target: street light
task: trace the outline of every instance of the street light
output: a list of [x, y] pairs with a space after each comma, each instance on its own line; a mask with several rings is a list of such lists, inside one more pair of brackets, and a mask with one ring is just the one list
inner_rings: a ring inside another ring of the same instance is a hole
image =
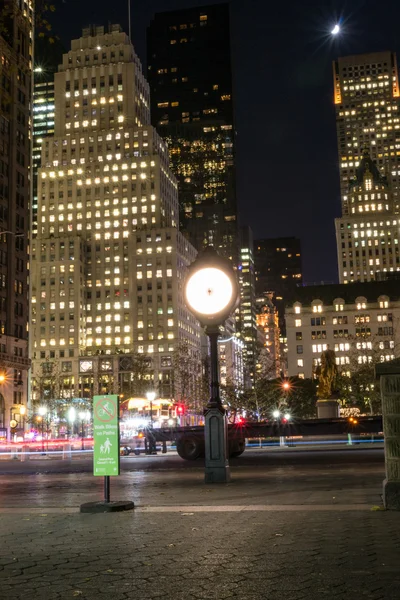
[[[155, 392], [154, 391], [150, 391], [146, 393], [147, 400], [149, 401], [150, 411], [150, 428], [152, 431], [153, 427], [153, 404], [152, 404], [156, 396]], [[150, 431], [148, 437], [148, 445], [149, 443], [148, 452], [150, 454], [156, 454], [157, 452], [156, 448], [156, 444], [153, 433], [154, 432]]]
[[152, 404], [155, 399], [156, 395], [155, 392], [154, 392], [151, 391], [146, 393], [147, 400], [149, 401], [150, 409], [150, 426], [153, 427], [153, 404]]
[[45, 416], [47, 412], [47, 408], [45, 406], [41, 406], [40, 408], [39, 406], [38, 412], [40, 416], [41, 425], [42, 433], [42, 453], [44, 453], [44, 416]]
[[73, 434], [73, 430], [74, 422], [76, 418], [76, 410], [74, 407], [70, 407], [69, 411], [67, 416], [72, 428], [72, 432]]
[[278, 419], [280, 416], [280, 411], [278, 410], [274, 410], [272, 414], [275, 419]]
[[187, 306], [192, 313], [200, 322], [205, 329], [210, 341], [211, 385], [211, 394], [205, 413], [205, 481], [209, 483], [216, 482], [228, 482], [230, 478], [227, 445], [227, 423], [226, 412], [221, 402], [219, 386], [219, 373], [218, 344], [219, 328], [226, 320], [239, 303], [239, 289], [237, 280], [230, 261], [220, 256], [212, 246], [208, 246], [191, 265], [184, 286], [184, 293]]
[[79, 417], [81, 421], [81, 449], [84, 450], [84, 422], [87, 417], [88, 411], [82, 411], [80, 412], [79, 413]]

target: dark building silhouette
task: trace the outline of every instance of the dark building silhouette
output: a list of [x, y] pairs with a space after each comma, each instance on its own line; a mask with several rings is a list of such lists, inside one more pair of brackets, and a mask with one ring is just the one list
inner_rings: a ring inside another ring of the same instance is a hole
[[168, 143], [172, 169], [179, 183], [180, 221], [181, 227], [198, 251], [207, 244], [212, 244], [237, 263], [238, 257], [238, 233], [234, 159], [234, 122], [233, 115], [229, 4], [219, 4], [156, 14], [148, 28], [147, 37], [147, 49], [148, 79], [151, 91], [151, 119], [160, 134]]
[[267, 292], [274, 292], [274, 302], [278, 309], [281, 329], [284, 330], [284, 304], [288, 297], [292, 297], [296, 287], [302, 285], [302, 269], [301, 246], [300, 239], [294, 237], [278, 238], [254, 240], [254, 257], [256, 281], [256, 292], [257, 296], [261, 296]]
[[22, 433], [27, 400], [27, 375], [30, 364], [28, 356], [28, 249], [30, 181], [29, 177], [30, 157], [30, 111], [32, 46], [31, 42], [33, 14], [24, 1], [0, 1], [1, 20], [0, 47], [1, 58], [0, 67], [0, 251], [0, 439], [11, 439], [14, 433]]

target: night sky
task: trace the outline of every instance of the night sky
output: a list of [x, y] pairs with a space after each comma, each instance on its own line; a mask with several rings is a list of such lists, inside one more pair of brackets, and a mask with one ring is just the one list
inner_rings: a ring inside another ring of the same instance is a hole
[[[336, 253], [334, 218], [340, 215], [340, 200], [335, 118], [332, 96], [332, 60], [341, 55], [387, 50], [400, 51], [400, 3], [396, 0], [352, 0], [345, 1], [311, 0], [288, 0], [277, 2], [270, 0], [232, 0], [232, 40], [237, 141], [237, 176], [239, 208], [242, 222], [251, 226], [256, 237], [299, 236], [303, 243], [304, 278], [307, 283], [337, 281]], [[57, 10], [52, 19], [54, 30], [68, 49], [70, 39], [80, 37], [82, 27], [92, 23], [105, 26], [108, 22], [119, 23], [127, 30], [127, 0], [54, 0]], [[146, 29], [154, 12], [211, 4], [197, 0], [132, 0], [132, 37], [136, 50], [144, 65], [146, 61], [145, 50]], [[338, 38], [333, 39], [328, 33], [339, 19], [343, 30]]]

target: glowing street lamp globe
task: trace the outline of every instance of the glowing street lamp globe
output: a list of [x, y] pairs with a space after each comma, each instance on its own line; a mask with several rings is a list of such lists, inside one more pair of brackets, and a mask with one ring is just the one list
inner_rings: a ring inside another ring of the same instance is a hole
[[222, 324], [236, 307], [239, 299], [239, 290], [237, 280], [230, 261], [220, 256], [213, 247], [209, 246], [202, 252], [190, 267], [185, 283], [184, 292], [187, 306], [204, 326], [217, 325]]
[[70, 408], [68, 411], [68, 420], [72, 423], [75, 421], [76, 417], [76, 410], [74, 407], [70, 407]]
[[220, 394], [218, 344], [219, 328], [227, 319], [239, 303], [239, 288], [236, 276], [231, 263], [228, 259], [221, 257], [212, 246], [208, 246], [198, 256], [194, 262], [190, 265], [184, 286], [184, 295], [187, 307], [203, 326], [210, 342], [210, 397], [205, 414], [205, 483], [220, 482], [227, 483], [230, 479], [227, 444], [227, 421], [226, 412], [222, 404]]
[[155, 392], [147, 392], [146, 395], [147, 399], [149, 402], [153, 402], [154, 401], [156, 396]]

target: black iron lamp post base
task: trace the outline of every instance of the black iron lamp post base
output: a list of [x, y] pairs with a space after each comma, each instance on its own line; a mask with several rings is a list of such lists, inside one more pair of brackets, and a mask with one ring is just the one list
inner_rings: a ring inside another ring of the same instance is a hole
[[80, 513], [90, 513], [92, 514], [110, 512], [118, 512], [130, 510], [134, 509], [134, 502], [130, 501], [121, 501], [107, 502], [104, 501], [100, 502], [91, 502], [80, 505]]

